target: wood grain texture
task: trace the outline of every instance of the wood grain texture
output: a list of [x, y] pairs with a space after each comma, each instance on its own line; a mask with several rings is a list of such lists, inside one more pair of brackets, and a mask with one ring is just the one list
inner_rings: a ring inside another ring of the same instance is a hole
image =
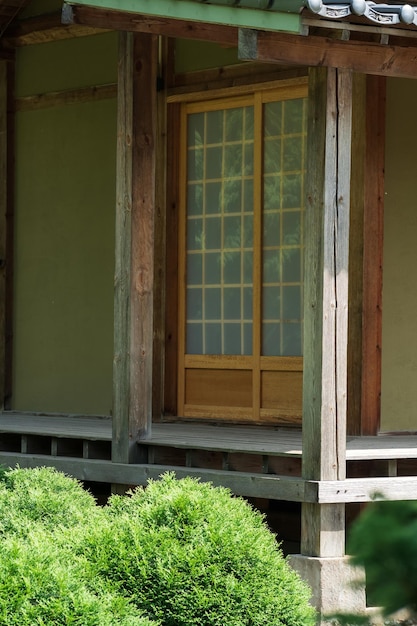
[[62, 11], [22, 19], [16, 20], [8, 29], [7, 34], [4, 39], [7, 46], [19, 47], [28, 45], [44, 43], [77, 37], [89, 36], [105, 32], [105, 30], [82, 25], [70, 24], [62, 24]]
[[385, 129], [386, 87], [386, 81], [384, 77], [367, 76], [366, 135], [366, 171], [364, 201], [364, 264], [363, 333], [362, 356], [363, 363], [362, 386], [362, 401], [361, 434], [366, 435], [373, 435], [378, 432], [380, 423], [381, 399], [382, 335], [382, 302], [383, 268], [384, 210]]
[[154, 223], [154, 274], [153, 290], [154, 294], [153, 313], [153, 336], [152, 409], [153, 419], [158, 420], [162, 418], [164, 411], [164, 390], [165, 378], [164, 374], [165, 340], [166, 281], [166, 261], [167, 239], [166, 221], [167, 189], [167, 152], [166, 148], [167, 132], [166, 89], [167, 79], [166, 75], [169, 67], [169, 58], [171, 51], [166, 39], [162, 39], [159, 44], [157, 63], [157, 83], [159, 87], [156, 94], [155, 167], [155, 200]]
[[99, 85], [71, 90], [67, 90], [56, 92], [50, 92], [28, 96], [24, 96], [17, 99], [15, 103], [16, 111], [26, 111], [76, 104], [80, 104], [86, 102], [92, 102], [106, 99], [117, 98], [117, 84], [109, 84], [107, 85]]
[[[256, 473], [188, 467], [174, 467], [178, 480], [187, 476], [197, 477], [204, 482], [210, 482], [216, 486], [227, 486], [234, 494], [250, 497], [269, 498], [297, 502], [304, 502], [305, 507], [314, 509], [319, 506], [320, 513], [319, 527], [324, 527], [324, 532], [329, 535], [341, 530], [344, 523], [343, 504], [347, 502], [371, 502], [376, 492], [384, 495], [389, 500], [414, 500], [417, 487], [417, 477], [386, 477], [349, 479], [344, 481], [307, 481], [298, 477], [271, 475]], [[166, 471], [172, 470], [172, 466], [143, 464], [125, 464], [102, 460], [47, 456], [43, 454], [12, 454], [0, 451], [0, 461], [2, 465], [13, 467], [18, 463], [20, 467], [52, 466], [83, 481], [89, 481], [136, 485], [145, 485], [150, 478], [157, 479]], [[315, 526], [310, 526], [310, 532]]]
[[155, 191], [157, 107], [157, 36], [145, 34], [136, 34], [133, 38], [133, 125], [131, 247], [130, 344], [130, 428], [129, 436], [132, 444], [140, 439], [150, 436], [152, 418], [152, 382], [154, 287], [154, 231], [156, 204]]
[[96, 8], [92, 8], [81, 6], [73, 6], [73, 19], [75, 24], [84, 24], [91, 27], [109, 29], [121, 31], [140, 32], [148, 34], [155, 34], [164, 36], [217, 42], [229, 46], [237, 46], [238, 32], [236, 28], [226, 25], [212, 24], [178, 20], [174, 20], [167, 18], [142, 16], [138, 14], [130, 14], [126, 12], [119, 12]]
[[262, 62], [270, 62], [336, 68], [384, 76], [393, 76], [407, 78], [417, 78], [417, 48], [373, 43], [365, 43], [361, 41], [344, 41], [325, 37], [296, 35], [263, 31], [259, 31], [253, 34], [254, 41], [253, 54], [246, 60], [254, 60]]
[[[347, 352], [349, 227], [352, 91], [351, 73], [344, 70], [317, 68], [310, 70], [310, 86], [307, 167], [306, 242], [305, 333], [304, 356], [303, 416], [303, 478], [317, 480], [344, 480], [346, 473]], [[311, 556], [342, 556], [344, 552], [344, 528], [340, 527], [341, 511], [334, 511], [334, 525], [331, 533], [331, 515], [317, 505], [303, 508], [302, 553]]]
[[[0, 452], [0, 463], [6, 466], [13, 466], [17, 463], [22, 467], [52, 466], [83, 481], [115, 483], [122, 485], [145, 485], [149, 479], [158, 479], [165, 471], [172, 471], [172, 466], [143, 464], [125, 464], [106, 461], [80, 458], [52, 457], [37, 454], [21, 455]], [[303, 501], [305, 489], [305, 481], [300, 478], [285, 476], [276, 476], [246, 472], [239, 472], [188, 467], [175, 467], [175, 473], [178, 480], [187, 476], [197, 477], [203, 482], [209, 482], [216, 486], [228, 487], [234, 494], [243, 496], [271, 498], [297, 502]]]
[[[177, 423], [162, 423], [154, 424], [150, 438], [142, 442], [143, 445], [212, 451], [219, 451], [231, 453], [260, 454], [285, 458], [300, 459], [302, 455], [302, 439], [301, 430], [297, 428], [275, 427], [264, 426], [260, 427], [231, 425], [208, 424], [184, 421]], [[112, 433], [112, 419], [108, 416], [58, 415], [51, 414], [21, 413], [13, 411], [0, 412], [0, 433], [65, 438], [74, 438], [98, 441], [111, 441]], [[375, 460], [388, 461], [417, 459], [417, 435], [381, 435], [364, 437], [349, 437], [347, 441], [347, 460], [364, 462]], [[366, 472], [365, 467], [357, 476]]]
[[156, 83], [157, 71], [156, 61], [157, 45], [155, 36], [123, 34], [120, 36], [119, 71], [116, 236], [114, 388], [113, 460], [124, 462], [133, 462], [139, 453], [137, 441], [149, 435], [152, 421], [152, 365], [153, 343], [153, 286], [155, 190]]
[[166, 168], [167, 176], [166, 222], [167, 234], [166, 241], [167, 245], [166, 252], [166, 304], [165, 327], [165, 367], [164, 371], [165, 381], [164, 414], [169, 415], [177, 415], [177, 394], [178, 382], [177, 377], [178, 357], [178, 248], [179, 208], [178, 204], [179, 164], [179, 152], [178, 154], [180, 107], [176, 105], [169, 105], [167, 113], [168, 117], [167, 124], [169, 131], [167, 137], [167, 163]]
[[132, 164], [133, 102], [132, 94], [133, 54], [133, 36], [123, 32], [119, 37], [117, 138], [116, 204], [115, 245], [114, 313], [114, 349], [113, 372], [113, 417], [112, 454], [114, 462], [127, 462], [129, 454], [129, 421], [130, 399], [129, 383], [130, 375], [130, 321], [131, 245], [132, 178]]
[[362, 357], [362, 318], [363, 284], [364, 210], [364, 194], [366, 170], [365, 154], [366, 138], [366, 74], [353, 74], [352, 95], [353, 102], [352, 115], [352, 151], [350, 223], [349, 264], [349, 314], [348, 337], [348, 387], [347, 410], [347, 432], [351, 435], [360, 434], [361, 430]]

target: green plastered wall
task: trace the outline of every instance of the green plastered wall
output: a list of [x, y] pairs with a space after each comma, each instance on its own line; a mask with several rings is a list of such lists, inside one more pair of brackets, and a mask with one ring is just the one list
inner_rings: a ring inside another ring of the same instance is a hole
[[[16, 169], [13, 376], [12, 408], [16, 410], [100, 414], [110, 414], [112, 405], [114, 231], [116, 152], [116, 99], [19, 111], [16, 117]], [[65, 40], [19, 48], [17, 52], [16, 93], [17, 98], [113, 83], [117, 80], [117, 33]], [[237, 51], [202, 43], [178, 42], [176, 53], [176, 70], [181, 72], [237, 63]], [[36, 1], [30, 5], [32, 15], [41, 13], [45, 5]], [[48, 0], [50, 10], [59, 10], [56, 0]]]
[[199, 42], [191, 40], [186, 40], [178, 39], [175, 45], [175, 72], [182, 73], [215, 68], [239, 63], [237, 48], [225, 48], [219, 45], [208, 42]]
[[[104, 100], [21, 111], [16, 115], [16, 170], [15, 193], [13, 387], [12, 408], [18, 410], [110, 414], [112, 404], [113, 302], [116, 142], [116, 98]], [[112, 33], [19, 48], [17, 56], [16, 93], [19, 97], [117, 82], [117, 35]]]
[[415, 113], [417, 105], [417, 81], [402, 79], [389, 79], [387, 85], [386, 171], [385, 196], [383, 302], [382, 377], [382, 411], [381, 428], [386, 431], [397, 430], [417, 430], [417, 184], [417, 126], [415, 122]]

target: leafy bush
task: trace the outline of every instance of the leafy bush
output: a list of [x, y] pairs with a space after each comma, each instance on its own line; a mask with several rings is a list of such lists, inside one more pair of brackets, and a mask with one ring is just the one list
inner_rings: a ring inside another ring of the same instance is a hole
[[243, 499], [231, 497], [230, 492], [223, 488], [214, 488], [190, 478], [176, 480], [174, 474], [167, 474], [157, 481], [151, 481], [145, 489], [139, 488], [128, 498], [117, 496], [112, 497], [107, 510], [109, 523], [95, 528], [89, 539], [90, 559], [96, 562], [100, 573], [119, 586], [130, 597], [137, 607], [166, 626], [277, 626], [282, 625], [295, 626], [314, 623], [315, 613], [308, 603], [309, 593], [306, 587], [284, 559], [273, 535], [266, 526], [260, 513], [254, 511]]
[[406, 607], [417, 613], [417, 501], [402, 502], [377, 501], [368, 505], [353, 526], [350, 534], [349, 549], [354, 563], [365, 567], [368, 597], [371, 604], [382, 607], [386, 616]]
[[115, 626], [155, 626], [155, 622], [142, 618], [140, 613], [127, 599], [103, 580], [96, 580], [89, 564], [83, 554], [76, 550], [90, 524], [98, 523], [103, 511], [95, 505], [95, 500], [78, 482], [51, 468], [40, 468], [32, 470], [19, 469], [2, 472], [0, 479], [0, 626], [44, 626], [48, 625]]
[[28, 470], [20, 468], [10, 471], [3, 471], [0, 475], [0, 533], [10, 533], [25, 534], [33, 529], [33, 523], [40, 523], [44, 530], [55, 530], [59, 527], [72, 527], [83, 523], [97, 512], [96, 502], [92, 495], [85, 490], [79, 482], [51, 468], [42, 467]]
[[315, 613], [308, 603], [309, 591], [284, 559], [274, 537], [264, 523], [262, 516], [241, 499], [232, 497], [228, 490], [207, 485], [191, 479], [178, 480], [171, 474], [134, 491], [130, 497], [113, 496], [107, 507], [98, 507], [90, 494], [86, 493], [78, 482], [51, 469], [9, 470], [0, 479], [0, 626], [42, 626], [51, 625], [110, 626], [309, 626], [314, 623]]

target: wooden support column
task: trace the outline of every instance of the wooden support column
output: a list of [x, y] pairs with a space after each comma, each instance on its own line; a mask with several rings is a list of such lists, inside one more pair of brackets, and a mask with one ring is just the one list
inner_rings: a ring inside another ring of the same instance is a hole
[[155, 190], [155, 135], [157, 62], [157, 39], [155, 35], [121, 33], [119, 51], [118, 101], [117, 176], [115, 295], [114, 399], [112, 461], [125, 463], [141, 461], [137, 442], [150, 436], [152, 417], [152, 374], [154, 238]]
[[[309, 99], [310, 104], [308, 133], [307, 182], [308, 195], [306, 209], [306, 260], [303, 416], [303, 478], [318, 480], [345, 480], [346, 474], [347, 368], [349, 223], [351, 150], [352, 76], [349, 70], [315, 68], [310, 70]], [[321, 557], [338, 557], [344, 555], [345, 543], [344, 505], [303, 504], [301, 553], [305, 555]]]
[[[346, 474], [347, 386], [348, 358], [348, 280], [352, 115], [352, 76], [349, 70], [319, 68], [310, 69], [307, 173], [305, 309], [303, 405], [303, 477], [319, 481], [344, 481]], [[312, 590], [312, 602], [321, 616], [320, 622], [326, 625], [329, 614], [340, 612], [361, 613], [365, 611], [366, 602], [364, 588], [355, 584], [364, 574], [352, 568], [345, 555], [345, 504], [332, 501], [328, 503], [302, 503], [301, 554], [291, 556], [290, 563], [309, 584]]]
[[0, 411], [9, 408], [11, 393], [11, 345], [12, 331], [11, 327], [12, 309], [12, 286], [13, 256], [12, 252], [13, 232], [13, 173], [11, 165], [13, 161], [13, 113], [12, 109], [14, 74], [14, 61], [0, 61]]
[[362, 357], [363, 361], [361, 415], [361, 435], [377, 435], [380, 426], [382, 347], [382, 306], [384, 215], [385, 159], [386, 78], [367, 75], [366, 88], [367, 105], [366, 110], [366, 149], [365, 156], [366, 170], [364, 192], [364, 242], [363, 283], [364, 287], [363, 304], [363, 324]]

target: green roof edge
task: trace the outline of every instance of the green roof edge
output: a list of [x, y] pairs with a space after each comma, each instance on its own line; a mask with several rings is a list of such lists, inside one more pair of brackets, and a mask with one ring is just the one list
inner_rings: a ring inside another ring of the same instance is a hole
[[85, 6], [109, 10], [121, 11], [135, 14], [217, 24], [225, 24], [242, 28], [299, 33], [301, 24], [300, 11], [304, 4], [304, 0], [240, 0], [241, 6], [231, 6], [231, 0], [214, 0], [210, 3], [200, 0], [65, 0], [65, 4]]

